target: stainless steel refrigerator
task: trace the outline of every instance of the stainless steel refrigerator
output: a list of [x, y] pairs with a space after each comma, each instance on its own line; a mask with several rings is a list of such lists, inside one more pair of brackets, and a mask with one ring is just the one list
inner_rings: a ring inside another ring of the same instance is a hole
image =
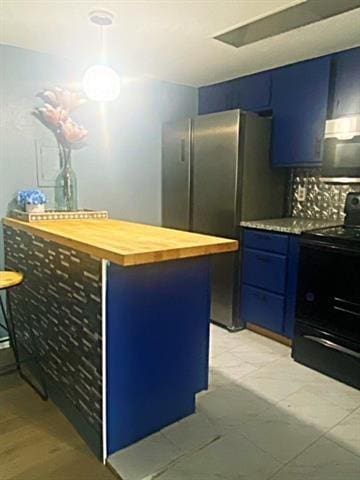
[[[162, 131], [162, 226], [231, 238], [239, 238], [241, 242], [239, 225], [242, 220], [251, 220], [281, 217], [284, 212], [286, 181], [284, 170], [271, 168], [269, 156], [271, 125], [271, 119], [238, 110], [233, 110], [213, 114], [198, 116], [164, 124]], [[213, 257], [212, 281], [212, 297], [211, 320], [232, 330], [242, 329], [243, 323], [240, 317], [240, 298], [241, 252], [218, 255]]]

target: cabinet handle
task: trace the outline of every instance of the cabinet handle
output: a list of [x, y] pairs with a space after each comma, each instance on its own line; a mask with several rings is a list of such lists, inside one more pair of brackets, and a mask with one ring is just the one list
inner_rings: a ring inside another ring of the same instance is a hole
[[257, 253], [256, 258], [259, 260], [264, 263], [268, 263], [272, 260], [268, 257], [266, 257], [258, 254]]
[[321, 151], [321, 140], [318, 136], [315, 141], [315, 155], [316, 157], [320, 157]]
[[269, 241], [271, 240], [271, 237], [263, 235], [255, 235], [255, 236], [258, 240], [262, 240]]
[[304, 335], [304, 339], [305, 338], [329, 348], [349, 355], [354, 357], [358, 359], [360, 359], [360, 353], [354, 351], [350, 349], [337, 344], [329, 340], [317, 337], [318, 336], [308, 335]]
[[266, 295], [262, 294], [258, 292], [253, 292], [253, 295], [261, 300], [261, 301], [266, 302], [267, 302], [268, 299], [267, 299]]

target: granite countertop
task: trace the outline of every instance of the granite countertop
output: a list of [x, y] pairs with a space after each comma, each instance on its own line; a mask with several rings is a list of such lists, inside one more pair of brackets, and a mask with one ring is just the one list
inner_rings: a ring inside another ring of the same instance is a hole
[[300, 234], [305, 231], [329, 227], [343, 224], [342, 220], [329, 220], [307, 219], [292, 217], [287, 218], [269, 219], [262, 220], [244, 221], [240, 223], [240, 226], [257, 229], [266, 230], [284, 233], [296, 234]]

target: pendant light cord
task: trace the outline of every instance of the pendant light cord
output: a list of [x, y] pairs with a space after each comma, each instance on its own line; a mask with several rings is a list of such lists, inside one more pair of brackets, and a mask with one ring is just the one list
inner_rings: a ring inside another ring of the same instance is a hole
[[100, 34], [101, 52], [101, 59], [103, 64], [106, 64], [108, 60], [107, 43], [106, 44], [105, 30], [104, 32], [105, 27], [101, 25], [100, 30], [101, 28]]
[[104, 39], [104, 27], [102, 24], [100, 27], [100, 44], [101, 52], [100, 56], [102, 64], [103, 62], [104, 64], [106, 59], [105, 56]]

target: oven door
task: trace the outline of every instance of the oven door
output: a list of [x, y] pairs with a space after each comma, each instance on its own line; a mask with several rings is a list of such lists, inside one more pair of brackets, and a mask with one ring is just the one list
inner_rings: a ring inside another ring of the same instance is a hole
[[304, 365], [321, 372], [356, 388], [360, 389], [360, 349], [358, 344], [342, 339], [321, 330], [297, 321], [295, 328], [295, 335], [292, 347], [292, 356], [294, 360]]
[[348, 250], [331, 246], [318, 245], [304, 242], [301, 247], [298, 284], [296, 320], [331, 334], [338, 338], [350, 341], [360, 346], [360, 250]]
[[324, 143], [323, 159], [321, 173], [322, 176], [325, 181], [335, 181], [340, 178], [343, 178], [347, 183], [356, 182], [356, 183], [360, 182], [360, 135], [357, 135], [350, 139], [325, 138]]
[[359, 280], [360, 264], [360, 252], [342, 250], [331, 247], [317, 246], [305, 244], [301, 247], [298, 287], [295, 333], [292, 349], [292, 356], [296, 361], [348, 384], [356, 388], [360, 388], [360, 284]]

